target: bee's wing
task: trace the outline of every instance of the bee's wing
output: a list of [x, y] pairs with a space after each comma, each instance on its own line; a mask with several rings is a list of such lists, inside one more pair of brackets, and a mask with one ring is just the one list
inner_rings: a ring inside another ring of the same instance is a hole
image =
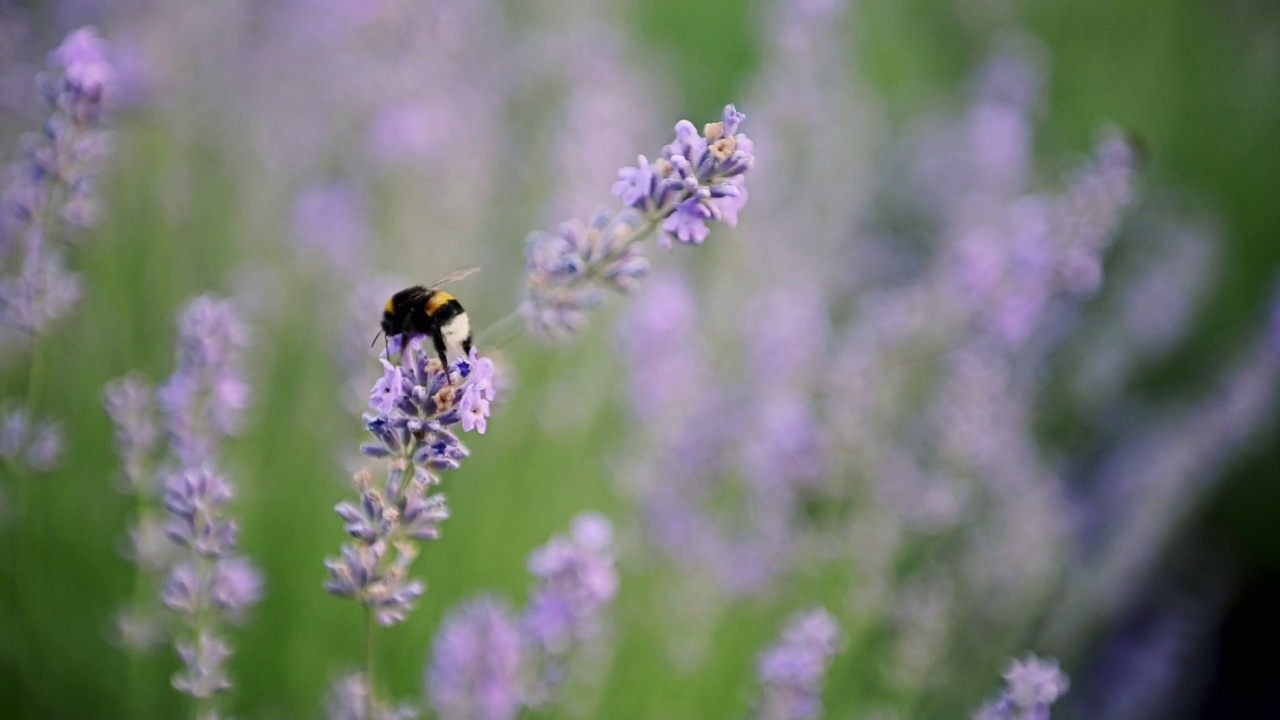
[[432, 290], [446, 284], [460, 280], [469, 276], [480, 270], [480, 266], [476, 265], [472, 265], [457, 270], [425, 286], [427, 290]]

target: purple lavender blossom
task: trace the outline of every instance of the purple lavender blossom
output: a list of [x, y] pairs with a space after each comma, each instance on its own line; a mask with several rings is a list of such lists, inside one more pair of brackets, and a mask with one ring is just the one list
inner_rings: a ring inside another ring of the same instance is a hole
[[179, 641], [176, 646], [178, 654], [184, 666], [174, 677], [173, 686], [178, 690], [198, 700], [207, 700], [231, 687], [231, 682], [226, 673], [226, 664], [231, 655], [231, 650], [224, 640], [214, 635], [199, 632], [194, 638], [188, 641]]
[[527, 293], [520, 310], [532, 332], [542, 337], [565, 338], [585, 325], [585, 311], [604, 302], [608, 289], [627, 294], [636, 290], [650, 267], [641, 252], [645, 235], [660, 226], [659, 246], [671, 248], [673, 237], [685, 244], [700, 244], [708, 237], [711, 220], [734, 225], [747, 197], [742, 177], [754, 162], [752, 141], [737, 130], [744, 117], [730, 105], [725, 108], [722, 121], [708, 124], [701, 135], [687, 119], [676, 125], [676, 138], [653, 163], [641, 154], [635, 166], [623, 167], [611, 191], [628, 207], [619, 213], [601, 209], [588, 225], [576, 220], [563, 224], [556, 233], [535, 233], [528, 238], [526, 251]]
[[150, 385], [140, 374], [132, 373], [107, 384], [104, 393], [104, 404], [115, 428], [115, 440], [117, 453], [122, 461], [126, 485], [135, 492], [142, 492], [150, 480], [149, 473], [161, 435], [156, 419], [154, 393]]
[[655, 220], [661, 219], [664, 233], [659, 239], [660, 246], [671, 247], [671, 237], [688, 244], [700, 244], [710, 232], [706, 222], [720, 220], [734, 226], [746, 194], [740, 177], [754, 164], [753, 142], [737, 130], [745, 116], [729, 105], [725, 108], [722, 121], [708, 124], [701, 135], [688, 120], [681, 120], [675, 127], [676, 140], [664, 147], [659, 158], [651, 163], [644, 155], [638, 156], [637, 165], [622, 168], [612, 192], [627, 205]]
[[75, 304], [80, 295], [78, 278], [65, 267], [65, 251], [59, 241], [62, 230], [90, 225], [96, 217], [95, 175], [110, 153], [110, 135], [102, 128], [115, 84], [115, 72], [107, 57], [107, 46], [89, 27], [72, 32], [48, 57], [50, 71], [38, 77], [50, 115], [41, 132], [23, 138], [23, 159], [10, 166], [0, 202], [0, 305], [0, 332], [26, 339], [43, 333]]
[[175, 372], [157, 392], [157, 402], [164, 413], [171, 452], [178, 467], [198, 467], [216, 455], [225, 437], [236, 432], [243, 414], [249, 403], [249, 390], [241, 372], [244, 351], [248, 343], [248, 333], [231, 301], [202, 296], [189, 303], [182, 313], [179, 322], [179, 343]]
[[424, 682], [430, 704], [441, 720], [512, 720], [522, 706], [522, 643], [519, 627], [506, 604], [492, 598], [482, 597], [449, 614], [438, 631]]
[[585, 311], [603, 303], [607, 289], [626, 294], [634, 291], [648, 272], [649, 264], [643, 255], [643, 244], [635, 241], [643, 231], [645, 220], [635, 212], [625, 211], [615, 214], [601, 208], [587, 225], [576, 219], [562, 224], [556, 233], [534, 233], [527, 239], [528, 294], [520, 310], [535, 333], [544, 337], [565, 338], [585, 325]]
[[208, 467], [187, 469], [170, 475], [164, 483], [164, 505], [170, 515], [166, 534], [184, 550], [183, 557], [170, 571], [161, 594], [163, 604], [180, 618], [185, 630], [175, 642], [184, 666], [174, 678], [174, 687], [201, 702], [232, 686], [223, 668], [232, 651], [219, 632], [222, 626], [243, 620], [249, 608], [260, 600], [263, 582], [260, 573], [244, 558], [235, 554], [238, 531], [237, 523], [225, 515], [225, 506], [235, 492], [225, 478]]
[[824, 609], [820, 607], [797, 614], [790, 619], [778, 643], [760, 655], [757, 661], [757, 674], [763, 687], [763, 694], [755, 716], [761, 720], [809, 720], [821, 714], [821, 694], [829, 664], [843, 642], [840, 629], [834, 618]]
[[[238, 524], [226, 512], [235, 494], [234, 486], [216, 467], [218, 450], [226, 435], [235, 430], [249, 397], [241, 368], [248, 334], [230, 302], [203, 295], [189, 303], [179, 318], [179, 342], [175, 372], [157, 392], [135, 373], [108, 384], [103, 400], [116, 428], [116, 448], [123, 462], [128, 489], [138, 497], [138, 514], [131, 530], [131, 559], [139, 565], [147, 584], [154, 586], [161, 604], [173, 614], [172, 635], [182, 666], [173, 679], [174, 688], [192, 696], [196, 716], [212, 713], [211, 697], [232, 687], [225, 668], [232, 649], [222, 634], [226, 626], [245, 621], [249, 609], [262, 598], [262, 574], [245, 558], [237, 554]], [[120, 640], [129, 648], [144, 649], [169, 631], [153, 606], [138, 597], [116, 617]], [[157, 420], [157, 408], [163, 412], [165, 444]], [[164, 520], [151, 508], [157, 499], [164, 509]]]
[[1022, 660], [1014, 660], [1004, 675], [1007, 683], [1004, 693], [997, 699], [986, 705], [973, 716], [974, 720], [1050, 720], [1050, 706], [1064, 695], [1069, 687], [1069, 679], [1060, 670], [1056, 660], [1041, 660], [1031, 653]]
[[[444, 495], [430, 491], [442, 482], [438, 472], [456, 469], [469, 452], [451, 428], [460, 424], [463, 430], [485, 433], [492, 400], [496, 397], [493, 362], [473, 349], [469, 358], [457, 358], [449, 368], [442, 368], [432, 353], [423, 350], [424, 337], [416, 336], [403, 346], [403, 336], [393, 338], [381, 361], [385, 373], [371, 389], [365, 423], [374, 440], [361, 445], [363, 455], [387, 460], [385, 482], [376, 485], [371, 473], [363, 470], [355, 475], [360, 502], [342, 501], [335, 508], [353, 542], [343, 545], [340, 557], [325, 559], [330, 576], [325, 589], [338, 596], [354, 599], [370, 608], [381, 625], [390, 626], [403, 622], [426, 587], [421, 581], [408, 579], [408, 570], [418, 552], [417, 541], [438, 539], [440, 524], [450, 516]], [[400, 355], [397, 364], [388, 359]]]
[[64, 448], [64, 440], [60, 425], [56, 420], [35, 421], [25, 406], [12, 406], [0, 412], [0, 457], [17, 467], [40, 473], [48, 472], [57, 466]]
[[618, 586], [612, 543], [612, 527], [608, 519], [598, 513], [585, 512], [575, 518], [569, 537], [557, 536], [531, 554], [527, 563], [530, 573], [539, 580], [539, 585], [532, 595], [522, 618], [522, 629], [526, 644], [537, 664], [535, 676], [526, 692], [526, 703], [536, 706], [548, 701], [566, 674], [565, 665], [572, 649], [597, 635], [601, 612], [614, 599]]

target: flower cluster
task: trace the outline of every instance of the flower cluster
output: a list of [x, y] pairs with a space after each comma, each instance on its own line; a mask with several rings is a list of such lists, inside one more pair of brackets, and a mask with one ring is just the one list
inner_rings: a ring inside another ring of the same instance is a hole
[[757, 673], [764, 691], [756, 715], [760, 720], [809, 720], [821, 714], [821, 693], [829, 664], [843, 641], [843, 636], [834, 618], [824, 609], [820, 607], [796, 614], [790, 619], [778, 643], [760, 655], [757, 661]]
[[723, 221], [732, 226], [736, 225], [738, 213], [745, 204], [747, 197], [743, 175], [754, 163], [753, 142], [737, 130], [745, 116], [729, 104], [724, 110], [723, 121], [707, 124], [701, 135], [690, 121], [682, 120], [675, 126], [676, 139], [663, 148], [660, 156], [652, 163], [643, 155], [639, 155], [636, 166], [622, 168], [612, 191], [623, 203], [644, 213], [647, 217], [663, 220], [659, 245], [670, 248], [672, 236], [684, 243], [701, 244], [709, 234], [708, 221]]
[[165, 528], [167, 535], [183, 549], [185, 557], [172, 568], [162, 590], [162, 603], [180, 617], [188, 632], [177, 640], [176, 645], [183, 667], [174, 678], [174, 687], [198, 700], [206, 700], [232, 686], [225, 667], [231, 653], [230, 648], [218, 632], [221, 625], [242, 620], [247, 609], [259, 601], [262, 593], [262, 577], [250, 562], [235, 553], [239, 527], [234, 519], [226, 517], [225, 506], [233, 497], [233, 488], [223, 476], [209, 468], [195, 468], [172, 474], [164, 482], [163, 502], [171, 517]]
[[105, 43], [90, 27], [72, 32], [48, 57], [49, 72], [39, 75], [39, 84], [50, 114], [41, 132], [24, 137], [23, 158], [7, 169], [8, 183], [0, 200], [0, 260], [7, 269], [0, 281], [0, 329], [23, 336], [43, 333], [79, 299], [79, 281], [66, 269], [63, 253], [56, 241], [61, 225], [79, 229], [92, 224], [97, 216], [95, 175], [109, 153], [110, 135], [103, 128], [116, 77]]
[[456, 610], [446, 618], [435, 639], [431, 663], [426, 672], [425, 684], [432, 707], [442, 720], [511, 720], [522, 706], [521, 675], [521, 638], [519, 626], [506, 603], [490, 597], [481, 597]]
[[178, 319], [179, 339], [174, 374], [156, 391], [136, 372], [107, 384], [103, 401], [116, 429], [116, 446], [123, 465], [124, 486], [138, 498], [138, 515], [131, 530], [131, 556], [178, 623], [173, 633], [149, 602], [138, 598], [117, 617], [121, 639], [130, 647], [143, 648], [171, 634], [183, 666], [173, 679], [175, 688], [194, 697], [198, 715], [213, 712], [207, 701], [231, 686], [226, 666], [232, 652], [221, 628], [244, 621], [248, 609], [261, 599], [263, 582], [260, 572], [237, 551], [238, 525], [225, 511], [234, 494], [234, 485], [217, 469], [218, 453], [225, 438], [237, 428], [250, 394], [241, 369], [249, 335], [231, 301], [204, 296], [191, 300]]
[[589, 511], [575, 518], [569, 537], [557, 536], [531, 554], [527, 567], [538, 583], [523, 614], [517, 617], [506, 603], [486, 596], [473, 601], [447, 616], [434, 644], [432, 658], [424, 679], [430, 702], [441, 719], [480, 718], [487, 720], [504, 720], [515, 717], [521, 708], [542, 706], [555, 699], [555, 691], [567, 677], [567, 664], [574, 650], [598, 634], [600, 614], [615, 596], [618, 585], [612, 546], [612, 526], [604, 516]]
[[147, 492], [147, 485], [151, 480], [152, 463], [161, 434], [155, 413], [154, 391], [143, 376], [137, 373], [131, 373], [108, 384], [104, 391], [104, 405], [115, 427], [115, 441], [117, 453], [121, 459], [126, 487], [136, 493]]
[[588, 224], [576, 219], [563, 224], [555, 233], [534, 233], [526, 240], [527, 292], [521, 311], [531, 331], [540, 336], [565, 337], [580, 329], [585, 321], [584, 311], [602, 303], [608, 289], [626, 294], [634, 291], [648, 272], [648, 262], [643, 256], [643, 238], [660, 225], [659, 246], [670, 248], [673, 237], [683, 243], [701, 244], [709, 234], [709, 221], [722, 221], [734, 226], [747, 198], [743, 175], [754, 163], [752, 140], [737, 131], [744, 117], [731, 104], [725, 108], [723, 121], [707, 124], [701, 135], [690, 121], [682, 120], [675, 126], [676, 137], [652, 163], [643, 154], [635, 167], [622, 167], [612, 192], [628, 207], [618, 213], [602, 208]]
[[157, 402], [165, 414], [171, 452], [176, 465], [185, 468], [199, 466], [215, 457], [224, 438], [236, 431], [249, 399], [249, 390], [241, 372], [244, 351], [248, 341], [248, 331], [228, 301], [203, 296], [192, 301], [183, 314], [179, 327], [179, 342], [174, 375], [157, 391]]
[[[444, 495], [431, 490], [442, 482], [437, 472], [457, 469], [469, 452], [454, 432], [455, 426], [484, 434], [495, 393], [493, 362], [472, 351], [470, 358], [459, 358], [446, 370], [430, 352], [423, 350], [424, 336], [415, 337], [402, 347], [401, 337], [394, 338], [382, 361], [384, 372], [371, 391], [365, 423], [374, 440], [360, 446], [366, 456], [387, 460], [387, 472], [383, 483], [375, 483], [372, 474], [363, 470], [355, 476], [360, 502], [343, 501], [335, 507], [353, 541], [343, 546], [340, 557], [326, 559], [330, 577], [325, 589], [338, 596], [352, 598], [369, 607], [381, 625], [390, 626], [403, 622], [426, 588], [421, 581], [408, 579], [408, 570], [418, 552], [417, 541], [437, 539], [440, 525], [449, 515]], [[398, 353], [400, 357], [396, 365], [387, 358]]]
[[1069, 679], [1060, 670], [1056, 660], [1042, 660], [1029, 653], [1023, 660], [1014, 660], [1004, 675], [1007, 685], [1000, 697], [986, 705], [973, 715], [974, 720], [1049, 720], [1051, 705], [1064, 695], [1069, 687]]
[[539, 659], [542, 666], [526, 696], [530, 704], [536, 705], [550, 697], [565, 675], [564, 663], [574, 648], [597, 634], [601, 610], [613, 600], [619, 586], [612, 549], [612, 525], [603, 515], [587, 512], [575, 517], [569, 537], [557, 536], [530, 555], [528, 570], [540, 583], [530, 599], [524, 614], [522, 627], [529, 650]]
[[[66, 268], [65, 251], [58, 243], [60, 229], [90, 226], [96, 214], [94, 179], [107, 154], [110, 137], [103, 127], [106, 104], [116, 77], [104, 43], [89, 27], [72, 32], [48, 57], [49, 70], [37, 78], [50, 114], [41, 131], [22, 137], [22, 157], [3, 170], [3, 188], [0, 192], [0, 343], [8, 341], [28, 342], [45, 331], [77, 302], [81, 293], [78, 278]], [[28, 407], [7, 408], [0, 427], [0, 454], [13, 465], [38, 472], [50, 471], [57, 463], [63, 448], [63, 436], [56, 420], [36, 420]]]
[[47, 471], [55, 467], [62, 453], [64, 442], [59, 424], [52, 420], [33, 422], [27, 409], [22, 406], [13, 406], [0, 412], [0, 457], [14, 464], [39, 472]]

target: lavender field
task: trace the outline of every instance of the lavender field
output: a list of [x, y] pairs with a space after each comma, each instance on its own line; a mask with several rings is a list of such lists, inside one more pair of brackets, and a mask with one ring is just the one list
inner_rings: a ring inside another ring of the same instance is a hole
[[1264, 3], [1127, 0], [497, 2], [426, 0], [77, 0], [0, 3], [0, 718], [658, 719], [1112, 720], [1280, 717], [1272, 684], [1280, 588], [1280, 202], [1280, 11]]

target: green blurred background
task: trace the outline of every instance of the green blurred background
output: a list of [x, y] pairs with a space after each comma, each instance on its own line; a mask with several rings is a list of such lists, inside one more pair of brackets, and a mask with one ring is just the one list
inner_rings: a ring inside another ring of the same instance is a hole
[[[236, 169], [214, 134], [176, 137], [146, 115], [122, 123], [102, 227], [73, 256], [85, 282], [86, 302], [39, 350], [34, 403], [66, 420], [69, 450], [64, 466], [47, 477], [22, 483], [16, 520], [2, 537], [18, 561], [4, 567], [1, 615], [5, 618], [0, 704], [6, 718], [165, 717], [186, 715], [185, 701], [168, 686], [176, 662], [168, 655], [129, 657], [107, 642], [113, 613], [135, 589], [134, 570], [120, 553], [134, 501], [114, 488], [118, 464], [100, 394], [104, 383], [134, 368], [160, 380], [172, 370], [175, 314], [185, 298], [205, 291], [228, 293], [242, 257], [288, 264], [279, 244], [245, 230]], [[1231, 345], [1260, 324], [1280, 265], [1280, 4], [1259, 1], [1127, 0], [933, 1], [867, 0], [856, 7], [857, 60], [896, 125], [927, 111], [959, 105], [964, 80], [1011, 18], [1044, 41], [1052, 54], [1046, 109], [1037, 142], [1052, 168], [1087, 150], [1101, 125], [1116, 122], [1146, 147], [1145, 185], [1167, 188], [1216, 214], [1224, 230], [1222, 278], [1187, 350], [1150, 377], [1152, 391], [1187, 387]], [[337, 377], [316, 330], [336, 321], [324, 278], [312, 274], [271, 300], [270, 316], [296, 319], [255, 335], [250, 380], [257, 392], [245, 429], [228, 449], [228, 467], [242, 488], [234, 509], [243, 523], [242, 548], [267, 575], [267, 596], [239, 637], [233, 670], [239, 684], [229, 709], [242, 718], [317, 717], [331, 677], [359, 665], [364, 620], [360, 607], [324, 594], [324, 556], [335, 554], [343, 536], [332, 506], [348, 494], [334, 443], [359, 443], [360, 427], [339, 403]], [[416, 564], [428, 592], [407, 625], [379, 633], [379, 672], [393, 697], [417, 696], [431, 636], [446, 609], [481, 590], [523, 600], [529, 586], [524, 557], [583, 509], [598, 508], [627, 525], [627, 512], [605, 479], [626, 434], [625, 407], [614, 392], [587, 424], [568, 433], [540, 430], [542, 418], [556, 411], [558, 382], [592, 382], [606, 392], [622, 383], [622, 368], [610, 350], [611, 320], [601, 316], [582, 340], [558, 349], [519, 339], [503, 349], [517, 368], [518, 388], [492, 419], [488, 435], [470, 440], [473, 457], [446, 481], [454, 516]], [[718, 622], [710, 660], [687, 675], [672, 668], [660, 639], [665, 605], [643, 558], [626, 558], [612, 671], [598, 698], [602, 716], [625, 718], [741, 717], [754, 695], [753, 658], [780, 628], [785, 609], [834, 589], [818, 579], [787, 598], [737, 606]], [[762, 4], [730, 0], [651, 0], [626, 6], [626, 29], [678, 91], [672, 117], [708, 118], [739, 97], [760, 62]], [[1273, 586], [1280, 571], [1280, 435], [1241, 463], [1185, 532], [1227, 547], [1242, 568], [1241, 603]], [[517, 304], [523, 235], [540, 224], [536, 191], [517, 191], [493, 231], [511, 257], [458, 288], [479, 326]], [[826, 695], [827, 717], [859, 717], [866, 689], [839, 682], [853, 664], [878, 662], [866, 654], [838, 657]], [[935, 704], [916, 709], [921, 717], [964, 717], [998, 682], [992, 668], [987, 685], [953, 689], [946, 712]], [[176, 216], [155, 205], [178, 164], [187, 165], [189, 212]], [[2, 379], [6, 397], [22, 396], [27, 386], [26, 368], [10, 368]], [[48, 7], [30, 8], [51, 29], [58, 20]], [[1258, 628], [1258, 643], [1277, 639], [1273, 622]]]

